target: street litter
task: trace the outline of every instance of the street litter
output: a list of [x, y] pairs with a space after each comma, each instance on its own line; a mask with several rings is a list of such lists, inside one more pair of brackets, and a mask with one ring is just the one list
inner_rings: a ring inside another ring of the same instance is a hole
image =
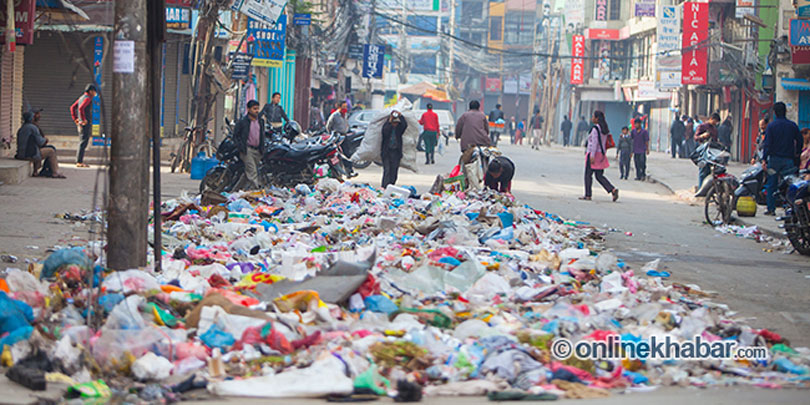
[[772, 251], [776, 250], [785, 253], [791, 253], [794, 249], [788, 240], [784, 238], [778, 238], [765, 234], [755, 225], [750, 226], [730, 225], [722, 225], [715, 227], [715, 230], [721, 233], [735, 236], [741, 238], [753, 240], [759, 243], [766, 243], [772, 247], [763, 250]]
[[[551, 400], [559, 398], [601, 398], [620, 391], [639, 392], [670, 385], [807, 387], [810, 349], [793, 347], [777, 332], [750, 327], [734, 318], [734, 313], [694, 285], [669, 284], [658, 260], [648, 263], [637, 273], [604, 247], [605, 231], [524, 205], [509, 196], [486, 190], [421, 195], [393, 189], [387, 192], [363, 185], [323, 180], [313, 187], [224, 194], [221, 205], [204, 205], [199, 197], [184, 196], [164, 203], [162, 272], [156, 273], [151, 267], [114, 272], [106, 270], [102, 246], [56, 250], [43, 264], [1, 272], [6, 291], [0, 293], [0, 327], [3, 365], [17, 367], [11, 380], [37, 390], [48, 380], [71, 382], [65, 398], [139, 398], [144, 401], [178, 400], [196, 389], [196, 395], [215, 395], [276, 398], [315, 397], [346, 401], [385, 395], [400, 401], [419, 401], [424, 396], [487, 395], [493, 400]], [[615, 358], [594, 360], [560, 356], [551, 349], [558, 340], [605, 342], [619, 335], [625, 342], [641, 342], [658, 335], [767, 348], [768, 358], [756, 360], [710, 359], [703, 361]]]

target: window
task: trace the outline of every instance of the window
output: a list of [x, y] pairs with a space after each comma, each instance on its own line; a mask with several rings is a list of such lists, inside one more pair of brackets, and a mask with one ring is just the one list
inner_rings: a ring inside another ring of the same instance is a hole
[[412, 58], [412, 62], [411, 73], [414, 74], [435, 75], [436, 71], [436, 59], [435, 54], [415, 54]]
[[609, 20], [620, 20], [621, 18], [621, 0], [610, 0], [609, 3]]
[[531, 45], [533, 33], [533, 29], [534, 13], [516, 13], [508, 13], [506, 17], [504, 29], [504, 42], [508, 44]]
[[[411, 25], [405, 28], [408, 35], [421, 36], [437, 36], [437, 18], [435, 17], [414, 15], [406, 17], [409, 25]], [[418, 27], [419, 28], [413, 28], [410, 26]]]
[[466, 22], [473, 20], [480, 20], [482, 17], [483, 6], [484, 2], [468, 1], [463, 1], [461, 5], [461, 21]]
[[502, 29], [503, 17], [499, 16], [490, 17], [490, 31], [489, 40], [494, 41], [503, 41], [502, 34]]

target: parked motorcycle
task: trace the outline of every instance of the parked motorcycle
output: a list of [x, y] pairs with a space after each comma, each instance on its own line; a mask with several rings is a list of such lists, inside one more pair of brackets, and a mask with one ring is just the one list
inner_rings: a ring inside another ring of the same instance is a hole
[[786, 177], [781, 181], [777, 191], [776, 196], [781, 197], [782, 206], [785, 210], [785, 215], [776, 218], [777, 221], [781, 221], [780, 228], [784, 229], [788, 239], [792, 245], [800, 254], [810, 256], [810, 193], [808, 189], [810, 185], [810, 181], [803, 179], [810, 171], [806, 170], [802, 170], [796, 175], [791, 175]]
[[721, 148], [711, 144], [703, 144], [701, 154], [694, 162], [700, 167], [710, 166], [711, 178], [706, 179], [696, 195], [705, 195], [704, 208], [704, 214], [707, 222], [713, 226], [730, 223], [736, 202], [735, 191], [739, 187], [739, 182], [735, 176], [727, 172], [726, 165], [731, 156], [728, 152]]

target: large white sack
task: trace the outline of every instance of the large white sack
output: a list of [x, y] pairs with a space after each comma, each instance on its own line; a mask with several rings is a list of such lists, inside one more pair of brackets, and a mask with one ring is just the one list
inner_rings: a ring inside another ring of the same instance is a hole
[[381, 164], [382, 128], [392, 111], [399, 111], [406, 120], [408, 126], [403, 136], [403, 156], [400, 162], [400, 166], [414, 172], [418, 172], [418, 168], [416, 163], [417, 157], [417, 152], [416, 147], [419, 136], [419, 127], [418, 118], [412, 110], [412, 104], [406, 99], [402, 99], [397, 104], [382, 111], [369, 122], [363, 141], [351, 158], [353, 162], [364, 161], [373, 161]]

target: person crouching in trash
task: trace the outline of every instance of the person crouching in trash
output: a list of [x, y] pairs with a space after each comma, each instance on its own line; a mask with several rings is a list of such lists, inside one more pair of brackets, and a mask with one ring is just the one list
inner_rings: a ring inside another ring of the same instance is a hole
[[511, 193], [511, 184], [515, 170], [515, 164], [509, 159], [503, 156], [499, 156], [494, 158], [490, 161], [484, 178], [484, 182], [486, 187], [502, 193]]
[[407, 128], [407, 123], [401, 113], [397, 111], [392, 111], [382, 128], [382, 138], [381, 157], [383, 166], [382, 189], [386, 188], [390, 184], [395, 184], [397, 180], [398, 172], [400, 161], [403, 155], [403, 144], [402, 137]]

